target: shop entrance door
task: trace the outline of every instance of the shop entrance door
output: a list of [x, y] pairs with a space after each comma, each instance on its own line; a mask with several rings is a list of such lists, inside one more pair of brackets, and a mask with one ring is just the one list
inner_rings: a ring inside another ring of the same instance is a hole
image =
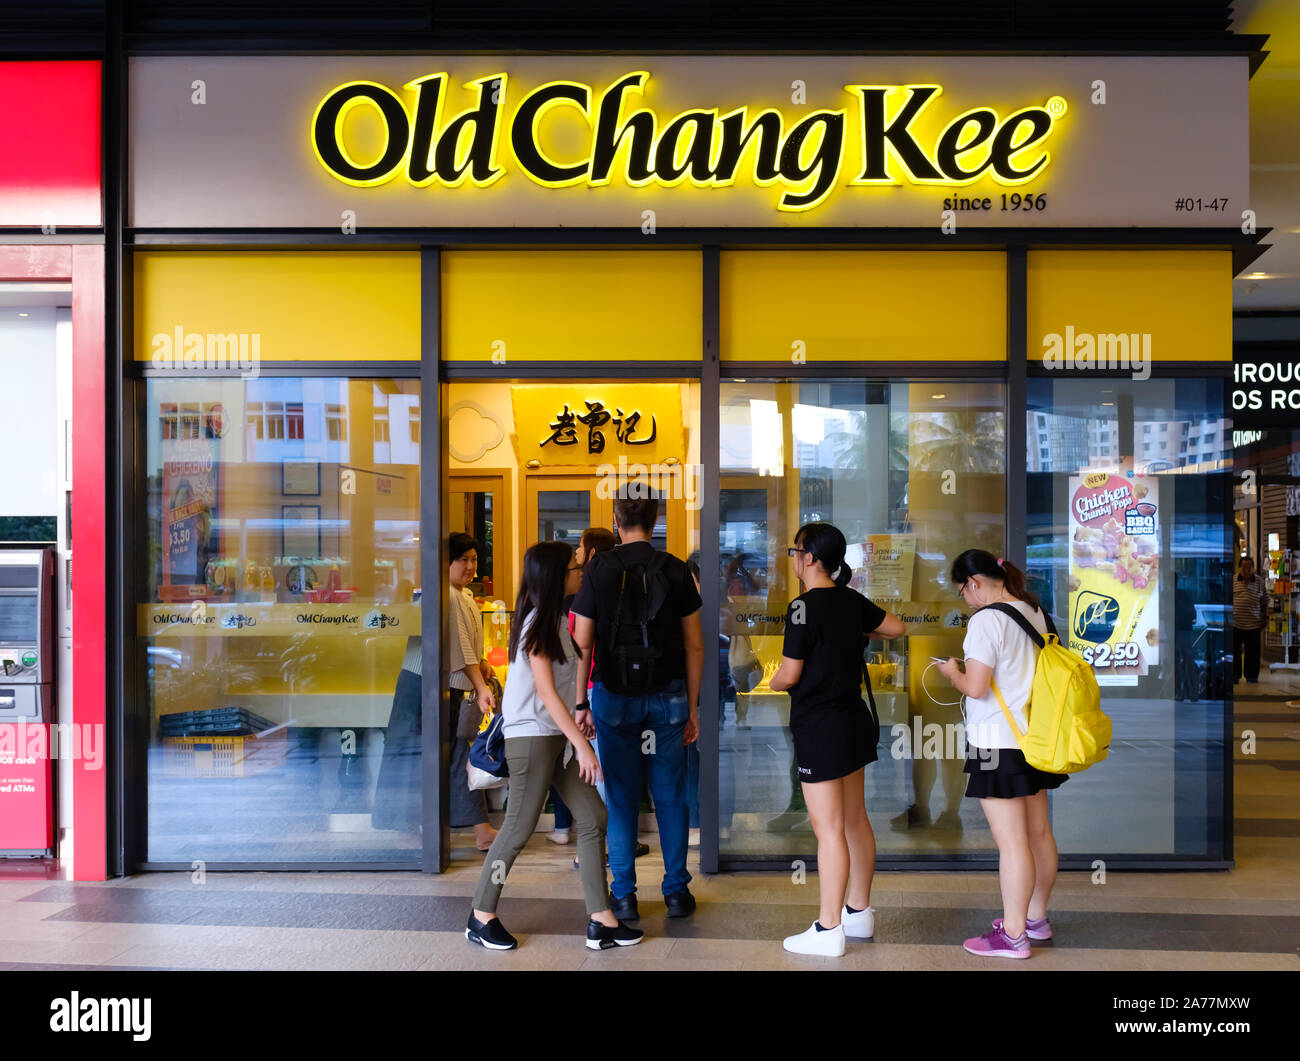
[[[613, 528], [613, 498], [629, 492], [636, 496], [637, 484], [620, 475], [613, 482], [589, 468], [529, 474], [526, 481], [525, 545], [538, 541], [561, 540], [577, 546], [585, 529], [589, 527]], [[680, 490], [650, 489], [649, 494], [660, 498], [660, 510], [652, 538], [654, 546], [686, 560], [687, 533], [685, 501]]]

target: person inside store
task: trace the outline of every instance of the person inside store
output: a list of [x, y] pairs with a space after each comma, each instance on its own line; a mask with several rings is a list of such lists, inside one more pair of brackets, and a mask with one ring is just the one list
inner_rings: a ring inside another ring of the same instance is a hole
[[495, 696], [487, 683], [492, 671], [484, 656], [484, 641], [481, 613], [469, 588], [477, 573], [478, 544], [472, 536], [462, 532], [452, 532], [449, 537], [450, 638], [449, 643], [449, 728], [452, 738], [449, 823], [452, 828], [474, 827], [477, 850], [488, 851], [497, 834], [489, 822], [485, 793], [468, 788], [467, 769], [470, 743], [478, 731], [483, 712], [496, 710]]
[[1058, 853], [1050, 822], [1047, 792], [1060, 786], [1068, 776], [1043, 772], [1027, 763], [991, 686], [995, 682], [1022, 733], [1028, 730], [1027, 711], [1039, 649], [1012, 617], [987, 605], [1006, 602], [1023, 615], [1041, 636], [1048, 632], [1047, 619], [1035, 595], [1026, 589], [1024, 573], [1015, 565], [983, 550], [969, 549], [956, 556], [950, 574], [962, 600], [972, 610], [963, 645], [965, 668], [953, 657], [936, 667], [965, 698], [968, 783], [965, 796], [979, 800], [998, 848], [1003, 917], [993, 920], [992, 931], [964, 941], [966, 951], [981, 956], [1021, 959], [1030, 957], [1030, 941], [1053, 938], [1047, 907], [1057, 873]]
[[[650, 541], [660, 505], [657, 498], [616, 498], [612, 505], [620, 545], [588, 562], [572, 610], [575, 616], [574, 636], [583, 653], [577, 718], [584, 733], [597, 735], [607, 806], [612, 911], [622, 920], [637, 919], [635, 854], [643, 769], [647, 771], [665, 868], [662, 890], [669, 917], [687, 916], [696, 908], [686, 865], [689, 829], [686, 796], [686, 747], [698, 737], [698, 699], [703, 663], [699, 594], [683, 560], [655, 549]], [[598, 644], [589, 707], [585, 699], [587, 672], [594, 645]]]
[[879, 719], [862, 697], [865, 648], [870, 637], [894, 638], [905, 634], [904, 622], [848, 586], [852, 572], [845, 558], [847, 545], [843, 532], [829, 523], [817, 522], [801, 526], [788, 553], [804, 591], [787, 608], [781, 663], [769, 683], [774, 692], [790, 692], [790, 726], [802, 791], [816, 839], [820, 905], [818, 917], [806, 931], [784, 939], [784, 950], [803, 955], [843, 956], [847, 937], [870, 938], [874, 935], [874, 909], [869, 905], [876, 847], [865, 805], [865, 766], [878, 759]]
[[1254, 563], [1250, 556], [1241, 559], [1238, 573], [1233, 586], [1233, 636], [1234, 684], [1241, 682], [1244, 676], [1246, 682], [1257, 683], [1259, 677], [1261, 649], [1261, 634], [1268, 621], [1269, 598], [1266, 581], [1255, 572]]
[[492, 950], [512, 950], [519, 945], [495, 914], [505, 878], [537, 825], [550, 788], [557, 787], [572, 810], [577, 830], [583, 892], [587, 911], [586, 946], [594, 951], [639, 944], [644, 934], [618, 921], [609, 907], [606, 883], [604, 840], [607, 812], [594, 787], [601, 773], [596, 754], [573, 718], [582, 665], [579, 651], [568, 630], [564, 596], [576, 589], [582, 570], [569, 543], [554, 541], [534, 544], [525, 552], [522, 581], [507, 648], [511, 664], [501, 705], [505, 752], [509, 770], [510, 791], [505, 820], [484, 862], [466, 929], [467, 940]]

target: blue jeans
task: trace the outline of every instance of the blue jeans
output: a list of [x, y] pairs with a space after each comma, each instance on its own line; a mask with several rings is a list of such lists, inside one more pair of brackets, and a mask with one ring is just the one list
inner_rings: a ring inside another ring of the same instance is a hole
[[685, 747], [686, 761], [686, 769], [685, 796], [688, 808], [689, 829], [700, 829], [699, 790], [700, 760], [699, 739], [695, 741]]
[[[620, 900], [636, 892], [635, 851], [643, 766], [647, 769], [665, 866], [662, 890], [665, 896], [684, 890], [692, 877], [687, 870], [688, 829], [686, 748], [681, 741], [689, 714], [683, 682], [676, 682], [662, 693], [633, 697], [611, 693], [598, 681], [591, 690], [592, 715], [598, 738], [598, 756], [604, 776], [608, 821], [607, 844], [612, 879], [611, 894]], [[641, 754], [649, 732], [654, 735], [654, 754]]]

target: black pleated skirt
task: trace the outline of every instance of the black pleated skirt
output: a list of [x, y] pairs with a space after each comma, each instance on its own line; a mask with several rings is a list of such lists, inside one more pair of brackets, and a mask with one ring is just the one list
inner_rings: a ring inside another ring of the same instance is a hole
[[1048, 773], [1029, 765], [1019, 748], [980, 749], [968, 745], [968, 754], [963, 770], [969, 777], [965, 795], [970, 798], [999, 798], [1006, 799], [1031, 796], [1043, 790], [1057, 788], [1068, 779], [1068, 775]]

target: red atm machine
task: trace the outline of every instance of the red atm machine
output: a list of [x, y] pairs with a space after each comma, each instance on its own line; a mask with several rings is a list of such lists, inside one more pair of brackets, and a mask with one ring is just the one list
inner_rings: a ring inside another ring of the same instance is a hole
[[54, 553], [53, 549], [0, 551], [0, 858], [44, 857], [54, 854], [55, 819], [54, 672], [55, 662], [54, 613]]

